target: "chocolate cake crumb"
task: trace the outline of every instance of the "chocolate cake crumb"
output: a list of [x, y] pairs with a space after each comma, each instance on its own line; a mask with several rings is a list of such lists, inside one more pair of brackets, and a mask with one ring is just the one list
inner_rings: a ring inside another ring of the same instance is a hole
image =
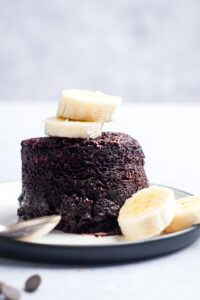
[[119, 211], [126, 199], [139, 190], [148, 186], [148, 181], [144, 169], [144, 154], [141, 147], [137, 141], [127, 134], [119, 133], [104, 132], [101, 136], [94, 139], [80, 139], [49, 137], [34, 138], [22, 141], [22, 192], [19, 198], [20, 207], [17, 214], [25, 219], [54, 214], [59, 214], [63, 217], [57, 228], [65, 232], [82, 233], [93, 233], [104, 232], [110, 234], [119, 234], [120, 230], [117, 221]]

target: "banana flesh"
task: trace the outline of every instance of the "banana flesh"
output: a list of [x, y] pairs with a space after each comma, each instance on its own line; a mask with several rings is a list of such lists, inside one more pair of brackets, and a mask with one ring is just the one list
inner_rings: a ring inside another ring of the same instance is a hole
[[123, 100], [119, 97], [105, 94], [98, 91], [76, 90], [63, 90], [60, 101], [58, 106], [57, 113], [57, 117], [60, 117], [68, 119], [82, 121], [99, 122], [106, 122], [113, 121], [116, 117], [118, 113], [119, 107], [122, 101]]
[[95, 138], [101, 135], [102, 131], [103, 122], [107, 122], [111, 121], [115, 119], [119, 109], [122, 100], [120, 97], [108, 95], [97, 91], [97, 92], [82, 90], [75, 90], [72, 89], [63, 91], [59, 104], [58, 103], [57, 115], [56, 117], [52, 117], [45, 120], [45, 134], [50, 136], [72, 138]]
[[122, 207], [119, 213], [118, 222], [121, 230], [126, 240], [140, 240], [152, 237], [160, 234], [171, 222], [174, 216], [175, 212], [175, 198], [174, 194], [172, 190], [168, 188], [157, 186], [151, 186], [153, 187], [146, 188], [138, 192], [128, 199]]
[[176, 206], [175, 215], [172, 221], [168, 227], [165, 230], [166, 233], [170, 233], [182, 230], [190, 227], [194, 225], [200, 224], [200, 196], [189, 196], [189, 197], [178, 199], [176, 202]]
[[45, 120], [45, 134], [51, 136], [57, 137], [76, 138], [95, 138], [101, 135], [102, 129], [102, 125], [104, 125], [100, 122], [85, 122], [73, 121], [66, 119], [59, 118], [53, 117], [51, 117]]

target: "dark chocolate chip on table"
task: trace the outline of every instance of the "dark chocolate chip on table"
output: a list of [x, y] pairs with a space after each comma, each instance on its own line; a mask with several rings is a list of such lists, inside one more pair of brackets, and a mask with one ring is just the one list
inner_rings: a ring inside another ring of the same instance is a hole
[[20, 298], [20, 294], [18, 290], [11, 286], [6, 286], [8, 285], [3, 284], [2, 289], [2, 293], [4, 296], [6, 300], [19, 300]]
[[29, 277], [25, 283], [25, 291], [30, 292], [34, 292], [39, 286], [41, 282], [41, 277], [38, 275], [34, 275], [30, 277]]
[[2, 292], [2, 287], [6, 284], [4, 282], [0, 281], [0, 295]]

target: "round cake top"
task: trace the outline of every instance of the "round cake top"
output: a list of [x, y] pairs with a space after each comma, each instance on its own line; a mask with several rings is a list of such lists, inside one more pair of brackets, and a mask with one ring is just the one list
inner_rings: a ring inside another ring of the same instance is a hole
[[143, 160], [145, 156], [140, 145], [137, 140], [136, 140], [129, 135], [124, 133], [116, 132], [103, 132], [102, 135], [94, 139], [90, 138], [86, 139], [76, 138], [78, 139], [72, 138], [48, 137], [33, 138], [22, 141], [21, 145], [25, 148], [29, 148], [29, 150], [39, 149], [43, 149], [48, 151], [51, 149], [61, 149], [65, 148], [74, 150], [79, 148], [79, 155], [84, 148], [88, 152], [100, 150], [104, 152], [104, 150], [112, 150], [113, 155], [116, 154], [132, 154], [132, 159], [136, 160], [141, 159]]
[[136, 140], [129, 135], [124, 133], [112, 132], [103, 132], [102, 135], [96, 138], [89, 138], [85, 139], [77, 138], [72, 138], [50, 137], [45, 137], [33, 138], [27, 139], [22, 141], [21, 144], [23, 146], [37, 147], [50, 146], [54, 143], [55, 144], [59, 143], [67, 145], [85, 145], [89, 144], [100, 145], [111, 144], [115, 145], [124, 144], [130, 144], [135, 148], [141, 148], [141, 147], [137, 140]]
[[25, 151], [32, 152], [38, 154], [38, 150], [43, 155], [49, 154], [52, 158], [64, 155], [66, 160], [66, 154], [69, 159], [76, 158], [82, 160], [89, 160], [94, 162], [99, 159], [103, 162], [115, 163], [118, 162], [123, 165], [125, 163], [135, 162], [139, 162], [139, 161], [143, 164], [145, 156], [141, 147], [137, 140], [136, 140], [129, 135], [124, 133], [107, 132], [103, 132], [102, 135], [94, 139], [90, 138], [86, 139], [65, 138], [53, 137], [47, 137], [33, 138], [22, 141], [22, 147]]

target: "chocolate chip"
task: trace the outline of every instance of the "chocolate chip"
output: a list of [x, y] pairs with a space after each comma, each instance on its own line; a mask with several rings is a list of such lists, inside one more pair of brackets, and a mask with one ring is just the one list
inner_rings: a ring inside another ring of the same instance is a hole
[[41, 282], [41, 277], [38, 275], [34, 275], [30, 277], [29, 277], [26, 282], [25, 285], [25, 291], [28, 292], [34, 292], [39, 286]]
[[2, 294], [2, 288], [5, 284], [4, 283], [0, 281], [0, 294]]
[[11, 286], [8, 286], [3, 284], [2, 289], [2, 293], [4, 296], [6, 300], [19, 300], [20, 298], [20, 294], [18, 290]]
[[0, 295], [2, 292], [2, 287], [6, 284], [4, 282], [0, 281]]

